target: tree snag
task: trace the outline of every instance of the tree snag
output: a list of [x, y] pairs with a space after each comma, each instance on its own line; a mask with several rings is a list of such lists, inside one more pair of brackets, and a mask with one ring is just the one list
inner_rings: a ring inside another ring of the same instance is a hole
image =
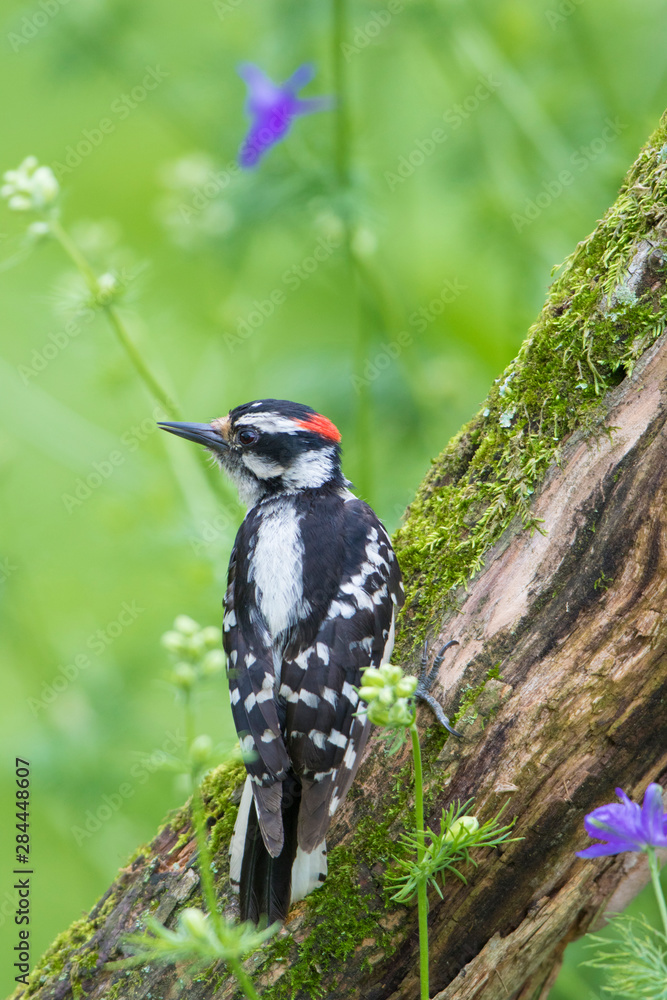
[[[516, 817], [515, 842], [481, 853], [479, 867], [467, 870], [468, 886], [448, 878], [443, 899], [430, 895], [431, 992], [439, 1000], [536, 1000], [548, 993], [565, 944], [591, 926], [601, 909], [627, 900], [649, 878], [643, 860], [631, 855], [581, 862], [574, 853], [586, 844], [583, 815], [611, 798], [618, 784], [636, 799], [650, 781], [667, 781], [667, 351], [666, 340], [667, 182], [667, 122], [665, 118], [626, 177], [617, 202], [563, 267], [527, 340], [480, 412], [442, 454], [425, 480], [395, 540], [410, 594], [394, 659], [417, 669], [422, 639], [431, 637], [431, 655], [449, 637], [459, 640], [440, 668], [438, 693], [465, 738], [448, 737], [421, 708], [428, 824], [436, 826], [444, 806], [474, 797], [476, 814], [485, 821], [507, 802], [505, 818]], [[285, 931], [245, 964], [263, 998], [409, 1000], [418, 995], [417, 909], [388, 903], [383, 878], [400, 833], [410, 821], [410, 767], [407, 747], [393, 757], [372, 737], [355, 785], [329, 831], [330, 874], [324, 887], [293, 909]], [[149, 912], [172, 927], [180, 908], [201, 903], [188, 806], [177, 812], [120, 875], [88, 917], [57, 939], [17, 997], [63, 1000], [78, 998], [234, 998], [240, 993], [221, 965], [203, 971], [188, 985], [185, 969], [152, 966], [124, 973], [105, 965], [124, 954], [123, 935], [137, 930]], [[206, 778], [205, 792], [220, 908], [232, 916], [235, 905], [227, 880], [227, 850], [241, 778], [239, 767], [222, 767]]]

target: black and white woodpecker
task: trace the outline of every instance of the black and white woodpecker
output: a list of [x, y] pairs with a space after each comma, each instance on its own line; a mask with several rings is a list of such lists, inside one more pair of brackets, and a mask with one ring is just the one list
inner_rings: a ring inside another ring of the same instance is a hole
[[209, 424], [161, 423], [163, 429], [206, 446], [233, 481], [248, 510], [234, 542], [224, 603], [223, 644], [226, 652], [232, 711], [248, 771], [231, 845], [231, 880], [239, 889], [241, 919], [285, 921], [290, 904], [304, 897], [326, 878], [326, 836], [331, 819], [352, 785], [371, 727], [360, 706], [356, 689], [365, 668], [387, 662], [393, 649], [395, 617], [405, 598], [400, 571], [388, 534], [371, 508], [352, 493], [341, 470], [340, 433], [331, 421], [306, 405], [269, 398], [245, 404]]

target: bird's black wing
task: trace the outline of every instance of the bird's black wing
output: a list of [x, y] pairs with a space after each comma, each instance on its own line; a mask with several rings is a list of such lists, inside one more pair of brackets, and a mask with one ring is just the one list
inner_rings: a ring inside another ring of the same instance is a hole
[[275, 857], [283, 847], [282, 798], [282, 782], [290, 770], [290, 761], [281, 728], [275, 694], [275, 667], [273, 653], [269, 646], [268, 635], [259, 627], [251, 628], [250, 623], [244, 621], [248, 608], [254, 606], [254, 598], [247, 592], [255, 586], [248, 578], [247, 567], [238, 565], [238, 550], [248, 551], [248, 547], [239, 545], [241, 532], [253, 526], [242, 525], [230, 560], [228, 584], [224, 602], [223, 644], [228, 660], [227, 668], [232, 712], [247, 770], [254, 785], [254, 792], [258, 807], [260, 829], [268, 850]]
[[[334, 812], [347, 793], [356, 772], [370, 729], [356, 692], [364, 668], [381, 665], [391, 653], [396, 609], [403, 604], [404, 593], [397, 561], [384, 527], [369, 506], [351, 495], [343, 502], [337, 536], [342, 547], [342, 561], [337, 589], [310, 643], [303, 645], [303, 635], [288, 645], [283, 660], [279, 696], [286, 702], [285, 731], [290, 760], [301, 781], [302, 793], [297, 842], [308, 853], [321, 844]], [[315, 533], [322, 520], [314, 521], [311, 532], [306, 516], [303, 521], [304, 553], [304, 593], [317, 591], [317, 579], [309, 580], [309, 565], [322, 550], [324, 540]]]

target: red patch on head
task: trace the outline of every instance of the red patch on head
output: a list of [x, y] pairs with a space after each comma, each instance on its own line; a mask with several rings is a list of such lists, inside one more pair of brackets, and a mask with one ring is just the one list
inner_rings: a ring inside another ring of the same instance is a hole
[[315, 414], [303, 420], [295, 419], [295, 423], [299, 426], [309, 431], [317, 433], [326, 438], [337, 443], [341, 440], [341, 434], [334, 424], [327, 418], [319, 414]]

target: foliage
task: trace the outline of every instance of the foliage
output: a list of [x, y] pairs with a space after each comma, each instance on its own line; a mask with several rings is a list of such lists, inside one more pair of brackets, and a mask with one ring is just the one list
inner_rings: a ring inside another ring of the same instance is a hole
[[[152, 962], [171, 964], [181, 963], [191, 976], [210, 963], [220, 961], [226, 964], [235, 977], [248, 1000], [257, 1000], [257, 994], [241, 963], [243, 958], [259, 949], [278, 929], [279, 925], [258, 929], [250, 923], [232, 923], [219, 914], [212, 871], [213, 867], [203, 799], [202, 782], [213, 762], [211, 739], [202, 734], [195, 737], [194, 696], [197, 686], [208, 677], [219, 673], [224, 658], [217, 648], [219, 634], [217, 629], [210, 627], [203, 628], [186, 614], [175, 618], [173, 629], [163, 635], [162, 644], [177, 661], [170, 680], [175, 690], [182, 696], [188, 745], [187, 758], [183, 763], [188, 767], [192, 787], [191, 814], [198, 853], [197, 859], [203, 896], [208, 914], [197, 907], [185, 907], [178, 915], [176, 930], [171, 930], [151, 916], [146, 918], [147, 933], [128, 934], [124, 940], [132, 956], [109, 964], [109, 968], [123, 969], [148, 965]], [[237, 759], [239, 754], [233, 753], [229, 760]]]
[[469, 852], [477, 848], [497, 846], [508, 840], [512, 824], [502, 827], [497, 824], [503, 808], [497, 816], [481, 825], [475, 817], [465, 812], [472, 802], [451, 804], [442, 814], [439, 833], [425, 829], [422, 757], [416, 718], [415, 698], [421, 696], [417, 679], [407, 675], [399, 666], [384, 664], [379, 669], [369, 668], [364, 671], [359, 694], [366, 704], [358, 713], [364, 713], [394, 741], [388, 752], [394, 752], [408, 736], [411, 741], [414, 772], [414, 832], [404, 832], [401, 838], [402, 855], [394, 858], [394, 867], [387, 875], [387, 884], [394, 889], [392, 901], [408, 904], [417, 895], [420, 957], [420, 1000], [429, 1000], [428, 921], [427, 887], [433, 886], [442, 898], [438, 877], [443, 884], [446, 871], [466, 881], [458, 866], [464, 863], [476, 863]]
[[604, 969], [607, 974], [602, 990], [613, 997], [624, 1000], [665, 1000], [667, 996], [667, 937], [654, 928], [646, 919], [616, 915], [612, 920], [613, 938], [603, 938], [592, 934], [587, 936], [588, 948], [596, 948], [596, 956], [583, 963], [592, 968]]
[[412, 900], [422, 883], [432, 887], [443, 898], [438, 878], [443, 885], [447, 871], [465, 883], [466, 879], [460, 869], [461, 864], [477, 866], [477, 862], [470, 852], [474, 849], [497, 846], [508, 841], [508, 835], [513, 825], [500, 826], [498, 821], [505, 807], [503, 806], [497, 815], [480, 826], [476, 818], [466, 813], [473, 801], [462, 803], [451, 803], [447, 810], [443, 810], [440, 822], [440, 831], [426, 830], [424, 854], [421, 864], [415, 864], [413, 858], [418, 852], [420, 841], [419, 833], [408, 832], [403, 834], [401, 839], [411, 856], [396, 859], [394, 869], [388, 872], [388, 883], [396, 889], [391, 898], [397, 902], [406, 903]]

